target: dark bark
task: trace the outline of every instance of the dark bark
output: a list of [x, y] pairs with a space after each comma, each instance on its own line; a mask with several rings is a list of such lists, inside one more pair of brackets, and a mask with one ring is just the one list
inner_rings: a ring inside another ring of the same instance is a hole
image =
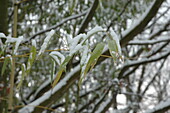
[[[1, 97], [0, 102], [0, 113], [7, 113], [7, 99], [6, 101], [7, 93], [7, 72], [4, 73], [4, 75], [1, 75], [2, 68], [3, 64], [3, 62], [0, 62], [0, 86], [1, 84], [0, 89], [0, 99]], [[7, 17], [8, 19], [8, 0], [0, 0], [0, 32], [4, 33], [6, 36], [8, 33], [8, 24], [7, 19], [8, 21]], [[2, 40], [3, 43], [5, 40]]]

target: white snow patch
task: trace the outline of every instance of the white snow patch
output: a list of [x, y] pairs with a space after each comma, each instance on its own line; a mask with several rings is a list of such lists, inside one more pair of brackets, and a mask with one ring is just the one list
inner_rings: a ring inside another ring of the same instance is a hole
[[36, 42], [33, 38], [32, 42], [32, 46], [36, 47]]
[[0, 38], [3, 37], [1, 38], [6, 38], [5, 34], [4, 33], [0, 33]]

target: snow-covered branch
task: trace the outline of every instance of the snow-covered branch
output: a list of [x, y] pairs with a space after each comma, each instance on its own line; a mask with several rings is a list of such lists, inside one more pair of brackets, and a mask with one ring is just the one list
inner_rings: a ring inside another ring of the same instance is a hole
[[154, 1], [151, 5], [145, 12], [139, 20], [134, 24], [133, 24], [132, 28], [131, 26], [129, 30], [128, 28], [125, 32], [122, 33], [122, 37], [123, 37], [121, 40], [121, 45], [124, 46], [138, 34], [142, 32], [143, 30], [154, 16], [156, 15], [159, 8], [163, 2], [165, 0], [154, 0]]
[[129, 42], [128, 45], [148, 45], [157, 44], [157, 43], [170, 41], [170, 37], [169, 36], [167, 37], [155, 40], [134, 40]]
[[86, 11], [82, 13], [76, 15], [70, 16], [64, 19], [60, 22], [59, 23], [44, 30], [42, 30], [38, 32], [29, 38], [30, 39], [25, 42], [31, 41], [30, 40], [35, 38], [35, 37], [39, 35], [47, 32], [53, 29], [55, 29], [59, 27], [68, 21], [78, 18], [86, 14], [88, 12]]
[[56, 101], [56, 99], [58, 99], [62, 96], [65, 91], [67, 91], [67, 88], [70, 87], [70, 86], [79, 75], [80, 66], [76, 66], [71, 72], [66, 75], [67, 76], [63, 78], [54, 88], [50, 90], [40, 97], [26, 106], [19, 110], [19, 113], [40, 113], [44, 110], [42, 109], [40, 109], [35, 106], [44, 106], [51, 105], [54, 100]]
[[148, 110], [144, 113], [163, 113], [170, 109], [170, 97], [169, 99], [165, 99], [167, 100], [161, 102], [152, 109], [150, 110]]
[[81, 24], [80, 28], [78, 32], [78, 34], [83, 33], [86, 28], [87, 27], [89, 22], [91, 21], [93, 16], [94, 16], [95, 12], [95, 10], [96, 10], [99, 3], [99, 0], [94, 0], [94, 1], [91, 7], [85, 17]]
[[170, 50], [167, 50], [167, 51], [161, 54], [162, 55], [157, 55], [150, 58], [144, 58], [140, 60], [133, 61], [129, 61], [124, 65], [122, 70], [126, 69], [133, 66], [136, 66], [148, 63], [154, 62], [162, 59], [168, 57], [166, 56], [170, 55]]

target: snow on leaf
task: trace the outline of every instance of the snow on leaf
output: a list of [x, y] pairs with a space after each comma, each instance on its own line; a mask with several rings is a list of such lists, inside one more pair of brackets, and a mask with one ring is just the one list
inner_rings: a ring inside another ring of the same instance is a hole
[[8, 62], [9, 64], [9, 59], [10, 58], [6, 57], [4, 62], [3, 65], [1, 72], [1, 75], [3, 75], [6, 69]]
[[88, 31], [86, 36], [85, 36], [83, 41], [82, 41], [84, 44], [86, 40], [96, 33], [99, 32], [105, 31], [102, 27], [98, 26], [97, 26], [92, 29], [93, 30]]
[[[36, 57], [36, 47], [35, 47], [36, 45], [34, 46], [34, 44], [32, 44], [33, 46], [31, 47], [31, 51], [30, 52], [29, 58], [27, 63], [27, 70], [26, 70], [26, 75], [28, 75], [30, 71], [34, 61]], [[34, 43], [34, 42], [33, 42]]]
[[33, 38], [32, 42], [32, 46], [36, 47], [36, 42]]
[[70, 42], [68, 42], [70, 50], [70, 52], [74, 53], [72, 52], [77, 45], [79, 41], [85, 37], [87, 35], [83, 34], [80, 34], [78, 35], [74, 38], [70, 40], [67, 40]]
[[54, 80], [53, 85], [52, 83], [52, 87], [53, 87], [57, 84], [60, 79], [63, 72], [66, 68], [66, 66], [70, 60], [71, 60], [72, 56], [67, 56], [63, 62], [60, 66], [55, 79]]
[[6, 38], [5, 34], [4, 33], [0, 33], [0, 38]]
[[81, 84], [83, 79], [85, 78], [86, 74], [90, 68], [91, 67], [92, 68], [96, 63], [98, 59], [102, 53], [102, 52], [104, 48], [104, 43], [100, 42], [102, 43], [98, 43], [91, 55], [91, 57], [90, 57], [84, 70], [83, 71], [82, 73], [81, 71], [81, 77], [79, 81], [79, 87]]
[[44, 52], [47, 47], [50, 40], [54, 34], [56, 32], [53, 30], [51, 30], [48, 34], [46, 38], [45, 38], [40, 50], [37, 57], [39, 58], [42, 54], [43, 52], [44, 54]]
[[55, 51], [54, 51], [49, 54], [59, 65], [63, 63], [65, 59], [65, 56], [59, 52]]
[[22, 64], [21, 66], [22, 74], [21, 79], [18, 85], [17, 84], [17, 89], [21, 89], [20, 88], [23, 82], [25, 76], [26, 68], [25, 64]]
[[7, 36], [6, 39], [7, 39], [5, 43], [15, 43], [15, 47], [14, 52], [15, 55], [17, 51], [20, 44], [23, 40], [23, 36], [21, 36], [17, 38], [13, 38], [9, 36]]

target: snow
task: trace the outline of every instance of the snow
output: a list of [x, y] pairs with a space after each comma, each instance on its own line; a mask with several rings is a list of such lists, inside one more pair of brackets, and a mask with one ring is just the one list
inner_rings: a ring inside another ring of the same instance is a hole
[[0, 33], [0, 38], [3, 37], [1, 38], [6, 38], [5, 34], [4, 33]]
[[82, 44], [78, 44], [75, 48], [71, 50], [69, 56], [71, 56], [78, 51], [83, 48]]
[[32, 46], [36, 47], [36, 42], [33, 38], [32, 42]]
[[74, 38], [71, 40], [69, 39], [68, 41], [70, 42], [68, 42], [70, 50], [70, 51], [74, 50], [74, 49], [77, 45], [81, 38], [82, 39], [87, 35], [83, 34], [80, 34], [78, 35]]
[[87, 38], [93, 35], [94, 33], [99, 32], [105, 31], [102, 27], [98, 26], [97, 26], [92, 29], [93, 30], [88, 31], [85, 39], [86, 41], [86, 37]]
[[55, 51], [54, 51], [49, 54], [59, 65], [65, 60], [65, 56], [59, 52]]
[[102, 113], [102, 112], [107, 105], [111, 102], [112, 98], [108, 98], [106, 101], [101, 104], [99, 108], [95, 113]]
[[39, 105], [42, 105], [40, 104], [50, 98], [51, 94], [52, 95], [60, 89], [67, 84], [67, 82], [76, 72], [80, 70], [80, 66], [79, 65], [75, 67], [71, 72], [67, 74], [67, 76], [62, 79], [55, 87], [47, 92], [39, 98], [31, 103], [27, 105], [21, 109], [20, 108], [19, 113], [28, 113], [33, 112], [35, 107]]
[[165, 101], [163, 101], [161, 102], [152, 109], [150, 110], [148, 110], [144, 113], [154, 113], [152, 112], [158, 111], [165, 108], [170, 106], [170, 98]]
[[[114, 41], [115, 40], [118, 48], [118, 52], [120, 56], [121, 54], [121, 50], [119, 38], [117, 34], [112, 30], [114, 29], [109, 29], [111, 30], [111, 34]], [[112, 50], [112, 52], [113, 52], [113, 51]]]
[[148, 44], [146, 45], [150, 44], [154, 44], [167, 41], [170, 41], [170, 37], [168, 36], [166, 37], [161, 37], [160, 39], [152, 40], [134, 40], [129, 42], [128, 44], [139, 45], [141, 45]]
[[53, 30], [51, 30], [48, 34], [46, 38], [44, 39], [44, 43], [42, 45], [40, 50], [38, 54], [38, 56], [42, 54], [43, 52], [44, 54], [44, 52], [47, 47], [50, 40], [54, 34], [56, 32]]
[[153, 1], [155, 2], [152, 2], [148, 9], [144, 12], [146, 13], [143, 13], [143, 15], [131, 25], [131, 27], [122, 33], [122, 37], [125, 37], [128, 33], [129, 35], [129, 31], [130, 33], [134, 28], [135, 30], [135, 27], [139, 25], [140, 23], [141, 25], [141, 23], [148, 14], [150, 10], [153, 6], [156, 1], [156, 0]]
[[88, 45], [87, 45], [83, 47], [83, 51], [81, 57], [82, 55], [80, 63], [82, 66], [85, 62], [87, 58], [87, 55], [89, 50]]
[[98, 32], [104, 31], [104, 29], [102, 27], [98, 26], [95, 27], [91, 30], [87, 32], [87, 34], [84, 33], [82, 34], [77, 35], [76, 37], [72, 39], [69, 37], [67, 38], [70, 50], [70, 54], [68, 55], [72, 56], [72, 55], [80, 50], [86, 46], [83, 45], [88, 45], [88, 43], [86, 43], [86, 41], [89, 37]]
[[7, 36], [6, 39], [7, 39], [5, 43], [14, 43], [15, 41], [15, 46], [14, 53], [15, 55], [17, 51], [20, 44], [23, 40], [23, 36], [21, 36], [17, 38], [13, 38], [9, 36]]

